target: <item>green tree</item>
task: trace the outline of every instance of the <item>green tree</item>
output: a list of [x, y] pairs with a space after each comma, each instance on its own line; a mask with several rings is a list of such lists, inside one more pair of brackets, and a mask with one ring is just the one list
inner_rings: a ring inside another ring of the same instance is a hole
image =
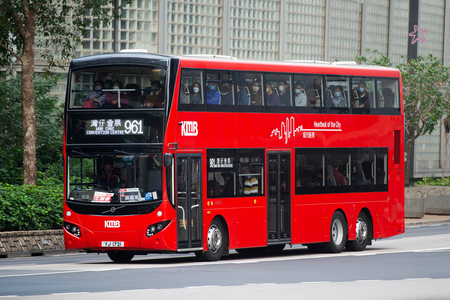
[[[405, 173], [407, 182], [409, 178], [409, 159], [411, 159], [411, 148], [414, 142], [419, 136], [432, 133], [440, 122], [441, 118], [450, 114], [450, 102], [448, 101], [450, 80], [450, 69], [442, 64], [443, 63], [431, 54], [426, 57], [419, 56], [416, 60], [403, 58], [405, 60], [395, 67], [400, 70], [402, 78], [402, 86], [405, 121], [405, 126], [407, 161]], [[370, 65], [393, 66], [389, 58], [375, 50], [373, 57], [357, 56], [356, 61], [360, 63], [363, 62]]]
[[[36, 150], [36, 127], [35, 100], [33, 80], [35, 68], [35, 61], [36, 47], [48, 49], [41, 54], [41, 58], [46, 59], [49, 67], [59, 66], [63, 67], [81, 41], [86, 32], [87, 28], [97, 28], [102, 24], [109, 24], [114, 17], [118, 18], [120, 14], [120, 7], [115, 0], [0, 0], [0, 68], [16, 60], [21, 63], [21, 98], [22, 116], [23, 184], [28, 185], [36, 185], [37, 179]], [[132, 0], [126, 0], [126, 3], [130, 4]]]
[[[63, 121], [62, 123], [63, 110], [59, 102], [58, 97], [49, 95], [49, 93], [57, 84], [58, 80], [58, 76], [40, 78], [34, 77], [34, 84], [36, 103], [37, 129], [37, 142], [36, 146], [37, 158], [37, 169], [44, 174], [49, 171], [51, 176], [58, 179], [62, 180], [62, 165]], [[22, 137], [21, 106], [20, 91], [21, 87], [20, 76], [4, 76], [0, 78], [0, 109], [0, 145], [8, 145], [0, 148], [0, 165], [1, 183], [20, 184], [23, 182], [22, 168], [22, 150], [21, 145]]]

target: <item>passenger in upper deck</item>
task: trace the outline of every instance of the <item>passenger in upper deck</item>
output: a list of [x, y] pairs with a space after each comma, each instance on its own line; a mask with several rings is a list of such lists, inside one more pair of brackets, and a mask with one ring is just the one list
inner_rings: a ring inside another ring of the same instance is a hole
[[278, 82], [278, 86], [280, 101], [280, 105], [283, 106], [291, 106], [290, 91], [286, 80], [281, 80]]
[[303, 86], [304, 84], [301, 82], [296, 82], [294, 85], [295, 104], [295, 106], [302, 107], [308, 106], [307, 105], [307, 99]]
[[215, 105], [220, 104], [220, 94], [216, 87], [216, 83], [211, 81], [209, 82], [208, 83], [208, 90], [206, 95], [207, 97], [207, 104], [211, 104]]
[[164, 98], [161, 83], [156, 80], [151, 82], [151, 88], [145, 90], [143, 98], [144, 100], [143, 106], [146, 107], [160, 108], [163, 107], [164, 103]]
[[197, 81], [192, 84], [190, 96], [190, 103], [193, 104], [202, 104], [201, 90], [201, 86], [199, 82], [198, 83]]
[[91, 92], [89, 92], [83, 101], [82, 107], [85, 108], [98, 108], [102, 107], [105, 103], [105, 96], [102, 91], [103, 87], [103, 81], [101, 80], [96, 80], [94, 84], [94, 90]]
[[330, 107], [336, 108], [339, 107], [347, 107], [347, 103], [345, 98], [343, 97], [342, 92], [342, 88], [339, 86], [333, 86], [329, 88], [332, 93], [332, 97], [331, 99], [327, 99], [327, 106]]
[[[120, 92], [111, 92], [111, 91], [106, 93], [105, 97], [106, 107], [109, 108], [114, 108], [118, 107], [119, 93]], [[122, 90], [120, 93], [120, 105], [121, 107], [126, 106], [128, 106], [128, 101], [126, 96], [124, 92]], [[118, 90], [122, 89], [122, 84], [120, 81], [116, 80], [113, 84], [113, 88], [114, 90]]]
[[262, 96], [261, 85], [259, 81], [255, 79], [254, 83], [253, 81], [250, 87], [251, 99], [251, 105], [262, 105]]
[[236, 93], [237, 101], [238, 105], [249, 105], [249, 97], [246, 90], [245, 90], [247, 85], [244, 80], [240, 82], [239, 81], [236, 87], [237, 95]]
[[230, 86], [228, 82], [223, 82], [220, 88], [221, 99], [220, 104], [223, 105], [233, 105], [233, 101], [232, 94], [230, 90]]
[[358, 85], [357, 91], [359, 103], [359, 108], [369, 108], [370, 106], [369, 95], [366, 89], [366, 85], [364, 81], [361, 81]]
[[277, 93], [275, 92], [270, 83], [267, 82], [266, 85], [267, 101], [267, 105], [270, 106], [280, 106], [280, 99]]

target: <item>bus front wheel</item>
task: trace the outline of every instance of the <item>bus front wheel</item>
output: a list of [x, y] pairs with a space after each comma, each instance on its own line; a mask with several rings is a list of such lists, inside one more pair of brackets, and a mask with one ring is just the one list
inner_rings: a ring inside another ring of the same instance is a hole
[[330, 242], [324, 244], [324, 248], [325, 252], [338, 253], [342, 252], [346, 244], [347, 238], [347, 224], [346, 220], [344, 216], [340, 211], [336, 211], [333, 215], [331, 222], [330, 229]]
[[109, 258], [114, 262], [117, 263], [127, 263], [131, 261], [134, 256], [134, 254], [126, 251], [108, 251], [107, 253]]
[[346, 249], [348, 250], [355, 251], [360, 251], [364, 250], [371, 240], [371, 234], [372, 230], [371, 227], [371, 223], [367, 216], [364, 212], [361, 211], [358, 217], [356, 224], [356, 239], [351, 241], [348, 241], [346, 245]]
[[222, 223], [219, 219], [214, 219], [211, 223], [208, 230], [207, 237], [207, 251], [203, 253], [204, 258], [209, 261], [216, 261], [220, 259], [224, 253], [227, 246], [227, 240], [228, 242], [227, 234]]

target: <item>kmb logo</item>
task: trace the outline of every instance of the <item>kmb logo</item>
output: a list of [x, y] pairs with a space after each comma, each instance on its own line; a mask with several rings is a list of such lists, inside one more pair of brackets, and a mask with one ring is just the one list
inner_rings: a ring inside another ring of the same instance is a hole
[[105, 221], [105, 228], [120, 228], [120, 221], [116, 220], [109, 220]]
[[197, 136], [198, 134], [198, 123], [195, 121], [182, 121], [184, 122], [180, 122], [180, 124], [182, 127], [182, 136]]

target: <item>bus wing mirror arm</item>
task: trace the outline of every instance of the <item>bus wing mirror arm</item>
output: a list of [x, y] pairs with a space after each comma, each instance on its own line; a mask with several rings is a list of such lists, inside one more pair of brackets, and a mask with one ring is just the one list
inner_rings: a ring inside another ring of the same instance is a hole
[[172, 166], [173, 155], [170, 153], [165, 153], [164, 156], [164, 165], [167, 169], [168, 168]]

